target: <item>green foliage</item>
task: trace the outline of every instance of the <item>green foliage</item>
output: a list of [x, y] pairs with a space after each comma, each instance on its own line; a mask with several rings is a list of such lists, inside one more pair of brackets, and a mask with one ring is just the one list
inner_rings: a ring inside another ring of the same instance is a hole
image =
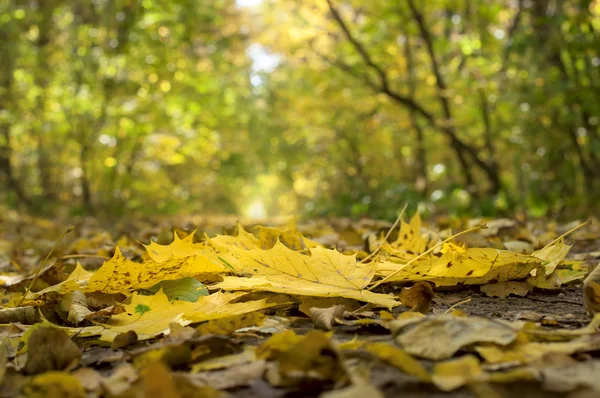
[[591, 206], [600, 189], [600, 138], [598, 113], [600, 76], [600, 11], [597, 3], [586, 0], [514, 2], [504, 1], [349, 1], [285, 2], [266, 0], [248, 8], [232, 0], [206, 2], [134, 0], [87, 2], [60, 0], [26, 3], [11, 1], [0, 4], [1, 54], [6, 63], [0, 74], [0, 180], [7, 188], [0, 195], [10, 205], [44, 213], [120, 216], [129, 213], [225, 212], [259, 216], [288, 213], [390, 216], [401, 202], [422, 203], [423, 211], [442, 209], [487, 215], [517, 209], [538, 215]]

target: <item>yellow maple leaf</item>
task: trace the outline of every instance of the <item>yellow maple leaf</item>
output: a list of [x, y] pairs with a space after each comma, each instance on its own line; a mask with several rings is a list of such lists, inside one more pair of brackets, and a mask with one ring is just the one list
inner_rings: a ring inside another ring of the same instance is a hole
[[174, 239], [172, 243], [168, 245], [161, 245], [151, 241], [149, 245], [144, 245], [149, 256], [154, 262], [159, 263], [175, 259], [181, 259], [189, 257], [199, 253], [200, 251], [197, 246], [193, 244], [193, 238], [196, 231], [194, 231], [183, 239], [179, 238], [178, 234], [174, 231]]
[[180, 301], [169, 301], [168, 297], [161, 291], [152, 296], [133, 295], [130, 304], [125, 305], [125, 312], [112, 317], [108, 322], [87, 327], [79, 328], [66, 328], [70, 333], [82, 336], [100, 335], [100, 340], [111, 341], [119, 334], [132, 330], [136, 332], [140, 340], [149, 339], [160, 333], [169, 333], [171, 323], [177, 323], [184, 326], [196, 322], [200, 322], [252, 312], [271, 307], [275, 303], [267, 303], [266, 299], [235, 303], [230, 303], [244, 294], [240, 292], [234, 293], [217, 293], [207, 296], [201, 296], [196, 303]]
[[[389, 279], [390, 282], [411, 281], [430, 281], [439, 286], [449, 286], [461, 283], [470, 284], [484, 284], [492, 281], [499, 282], [526, 278], [532, 270], [541, 267], [541, 260], [533, 256], [507, 251], [490, 248], [471, 248], [461, 252], [448, 252], [439, 257], [428, 257], [405, 267], [393, 277]], [[383, 262], [378, 265], [378, 272], [385, 276], [390, 274], [402, 266], [398, 264], [389, 262]]]
[[162, 262], [147, 261], [143, 263], [136, 263], [125, 258], [117, 247], [114, 255], [110, 260], [105, 262], [99, 270], [90, 277], [83, 291], [88, 292], [101, 291], [105, 293], [122, 293], [135, 290], [148, 288], [161, 281], [177, 279], [209, 273], [217, 273], [225, 271], [224, 267], [200, 253], [185, 257], [175, 255], [168, 259], [161, 254]]
[[227, 276], [216, 286], [226, 290], [260, 290], [309, 296], [326, 297], [345, 297], [389, 307], [399, 304], [391, 297], [384, 294], [377, 294], [364, 290], [373, 277], [376, 266], [375, 262], [357, 265], [355, 255], [347, 256], [335, 250], [331, 250], [320, 247], [310, 248], [310, 255], [305, 255], [290, 249], [278, 241], [271, 250], [241, 250], [230, 247], [226, 249], [214, 244], [215, 252], [220, 260], [231, 266], [239, 273], [252, 275], [252, 278], [246, 278]]
[[425, 251], [427, 247], [427, 240], [424, 239], [421, 234], [421, 224], [420, 213], [416, 212], [409, 223], [402, 221], [397, 239], [392, 246], [397, 250], [405, 251], [414, 254], [419, 254]]
[[261, 243], [261, 248], [266, 249], [272, 248], [278, 240], [293, 251], [300, 251], [320, 246], [320, 244], [305, 237], [297, 230], [288, 228], [284, 229], [264, 227], [265, 226], [258, 226], [258, 238]]
[[[94, 273], [84, 269], [78, 261], [75, 268], [71, 273], [70, 273], [66, 280], [46, 288], [37, 292], [29, 292], [26, 297], [24, 303], [27, 305], [32, 305], [31, 300], [36, 300], [51, 292], [57, 292], [61, 294], [66, 294], [80, 289], [87, 284], [87, 282]], [[20, 294], [19, 297], [15, 297], [9, 304], [17, 304], [17, 299], [20, 300]]]

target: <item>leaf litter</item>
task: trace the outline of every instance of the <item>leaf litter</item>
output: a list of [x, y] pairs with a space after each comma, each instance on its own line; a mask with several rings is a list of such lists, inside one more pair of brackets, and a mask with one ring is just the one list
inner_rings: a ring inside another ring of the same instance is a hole
[[[468, 392], [480, 396], [502, 396], [512, 384], [535, 385], [536, 391], [600, 393], [600, 387], [593, 376], [598, 368], [600, 345], [600, 318], [589, 319], [598, 313], [600, 271], [596, 268], [600, 238], [598, 222], [573, 224], [566, 227], [508, 219], [459, 221], [453, 227], [457, 231], [473, 228], [467, 234], [455, 234], [446, 226], [425, 225], [417, 212], [408, 222], [400, 220], [397, 230], [384, 222], [327, 222], [319, 220], [304, 225], [293, 222], [283, 226], [234, 226], [233, 234], [211, 235], [176, 230], [172, 239], [136, 246], [134, 232], [143, 237], [145, 225], [113, 241], [109, 233], [83, 229], [59, 245], [50, 265], [39, 261], [28, 269], [1, 269], [0, 349], [2, 395], [128, 396], [153, 391], [169, 396], [234, 396], [242, 394], [277, 396], [292, 392], [316, 396], [395, 396], [416, 386], [452, 396]], [[578, 248], [578, 232], [585, 238], [586, 252]], [[206, 221], [198, 230], [215, 230]]]

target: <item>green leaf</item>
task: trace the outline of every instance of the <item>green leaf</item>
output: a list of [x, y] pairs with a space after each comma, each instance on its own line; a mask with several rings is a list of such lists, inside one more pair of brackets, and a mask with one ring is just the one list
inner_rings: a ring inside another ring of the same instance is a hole
[[151, 311], [151, 309], [149, 306], [142, 304], [138, 304], [135, 308], [135, 313], [139, 313], [140, 315], [140, 316], [147, 312]]
[[161, 288], [165, 294], [166, 294], [170, 301], [176, 300], [181, 301], [196, 302], [200, 296], [209, 296], [208, 290], [204, 285], [193, 278], [189, 277], [179, 279], [163, 281], [160, 282], [148, 289], [153, 294], [157, 293]]

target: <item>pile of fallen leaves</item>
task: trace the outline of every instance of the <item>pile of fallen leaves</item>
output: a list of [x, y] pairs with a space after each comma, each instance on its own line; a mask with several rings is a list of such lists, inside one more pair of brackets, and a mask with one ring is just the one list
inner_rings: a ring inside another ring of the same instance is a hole
[[[129, 397], [134, 396], [281, 396], [291, 393], [329, 397], [395, 396], [409, 391], [472, 393], [485, 397], [504, 396], [516, 385], [540, 391], [600, 395], [600, 314], [600, 278], [598, 270], [585, 281], [584, 296], [581, 285], [600, 256], [597, 222], [549, 227], [541, 231], [535, 225], [508, 219], [476, 220], [457, 234], [441, 221], [436, 227], [424, 228], [418, 213], [409, 221], [392, 225], [367, 219], [354, 224], [344, 220], [315, 222], [297, 227], [294, 223], [279, 228], [236, 225], [231, 234], [203, 235], [176, 229], [172, 243], [143, 245], [124, 235], [114, 243], [108, 233], [72, 239], [59, 256], [46, 263], [30, 249], [4, 251], [11, 243], [0, 238], [0, 325], [0, 395], [85, 397], [89, 396]], [[507, 304], [530, 303], [528, 296], [544, 303], [547, 297], [566, 302], [575, 313], [557, 314], [526, 308], [515, 313], [500, 310]]]

